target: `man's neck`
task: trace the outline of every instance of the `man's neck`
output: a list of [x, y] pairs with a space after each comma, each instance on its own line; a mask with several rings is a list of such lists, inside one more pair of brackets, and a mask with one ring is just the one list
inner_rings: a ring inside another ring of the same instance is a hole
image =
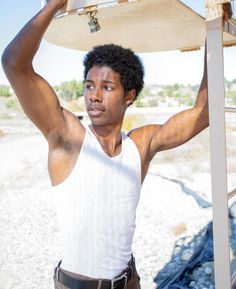
[[95, 136], [98, 140], [101, 146], [106, 153], [110, 156], [114, 156], [119, 154], [121, 150], [122, 139], [121, 130], [121, 124], [120, 126], [106, 125], [107, 126], [103, 125], [100, 126], [91, 124], [90, 127], [93, 132]]

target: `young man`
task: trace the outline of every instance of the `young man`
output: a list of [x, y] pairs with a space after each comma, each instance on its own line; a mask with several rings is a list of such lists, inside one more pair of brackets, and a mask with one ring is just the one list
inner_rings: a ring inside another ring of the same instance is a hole
[[164, 125], [148, 125], [132, 130], [127, 136], [121, 130], [123, 119], [127, 108], [135, 99], [143, 86], [143, 69], [141, 61], [131, 50], [112, 45], [101, 46], [88, 53], [84, 61], [85, 69], [85, 101], [91, 125], [84, 125], [69, 111], [61, 107], [57, 97], [50, 85], [33, 70], [32, 62], [45, 31], [56, 12], [64, 4], [66, 0], [49, 0], [47, 4], [18, 34], [5, 50], [2, 61], [7, 76], [26, 114], [41, 131], [48, 142], [49, 148], [48, 167], [49, 173], [57, 201], [56, 203], [64, 244], [62, 255], [62, 263], [55, 269], [55, 288], [111, 289], [140, 289], [139, 277], [136, 271], [131, 249], [135, 225], [135, 213], [138, 202], [141, 185], [147, 173], [150, 162], [157, 152], [163, 151], [183, 144], [208, 126], [207, 85], [206, 60], [203, 77], [194, 107], [172, 116]]

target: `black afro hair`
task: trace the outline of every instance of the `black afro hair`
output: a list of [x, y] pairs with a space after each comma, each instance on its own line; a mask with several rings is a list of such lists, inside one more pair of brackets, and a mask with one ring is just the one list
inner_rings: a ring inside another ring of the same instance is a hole
[[141, 60], [132, 50], [124, 48], [120, 46], [112, 44], [103, 45], [94, 47], [91, 51], [87, 53], [84, 59], [84, 80], [86, 80], [87, 74], [90, 69], [94, 66], [106, 66], [112, 69], [120, 75], [122, 84], [126, 93], [131, 90], [135, 88], [136, 94], [135, 100], [141, 91], [143, 87], [144, 83], [144, 68]]

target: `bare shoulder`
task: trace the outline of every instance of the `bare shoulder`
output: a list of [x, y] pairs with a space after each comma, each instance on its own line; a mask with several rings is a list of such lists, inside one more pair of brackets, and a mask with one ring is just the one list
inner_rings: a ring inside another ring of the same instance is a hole
[[133, 140], [137, 147], [140, 153], [141, 157], [151, 160], [154, 155], [151, 149], [151, 144], [153, 140], [161, 129], [162, 126], [158, 124], [148, 124], [150, 125], [145, 125], [141, 127], [131, 130], [128, 135]]
[[151, 125], [147, 125], [131, 130], [128, 134], [128, 136], [133, 140], [137, 147], [140, 153], [141, 157], [147, 159], [151, 159], [152, 157], [152, 155], [150, 151], [150, 147], [153, 137], [160, 131], [161, 125], [155, 124], [149, 124]]
[[48, 167], [50, 177], [53, 185], [56, 185], [62, 182], [68, 177], [74, 166], [78, 158], [85, 134], [85, 129], [78, 118], [72, 113], [65, 109], [63, 109], [63, 113], [65, 120], [65, 127], [60, 130], [53, 131], [50, 135], [48, 139], [49, 148]]
[[161, 125], [157, 124], [149, 124], [151, 125], [147, 125], [140, 127], [134, 129], [129, 132], [128, 135], [135, 143], [138, 146], [149, 146], [151, 141], [152, 141], [153, 136], [161, 129]]

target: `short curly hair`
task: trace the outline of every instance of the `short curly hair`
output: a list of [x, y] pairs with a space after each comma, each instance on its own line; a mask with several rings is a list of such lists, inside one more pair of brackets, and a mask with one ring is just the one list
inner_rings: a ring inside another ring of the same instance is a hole
[[124, 88], [125, 94], [127, 94], [129, 90], [135, 89], [136, 93], [135, 100], [141, 91], [143, 87], [144, 83], [144, 68], [141, 59], [130, 49], [124, 48], [118, 45], [111, 44], [107, 44], [94, 47], [91, 51], [86, 54], [83, 62], [84, 66], [84, 81], [86, 80], [87, 74], [90, 69], [94, 66], [105, 66], [109, 67], [119, 74], [121, 79], [121, 82]]

